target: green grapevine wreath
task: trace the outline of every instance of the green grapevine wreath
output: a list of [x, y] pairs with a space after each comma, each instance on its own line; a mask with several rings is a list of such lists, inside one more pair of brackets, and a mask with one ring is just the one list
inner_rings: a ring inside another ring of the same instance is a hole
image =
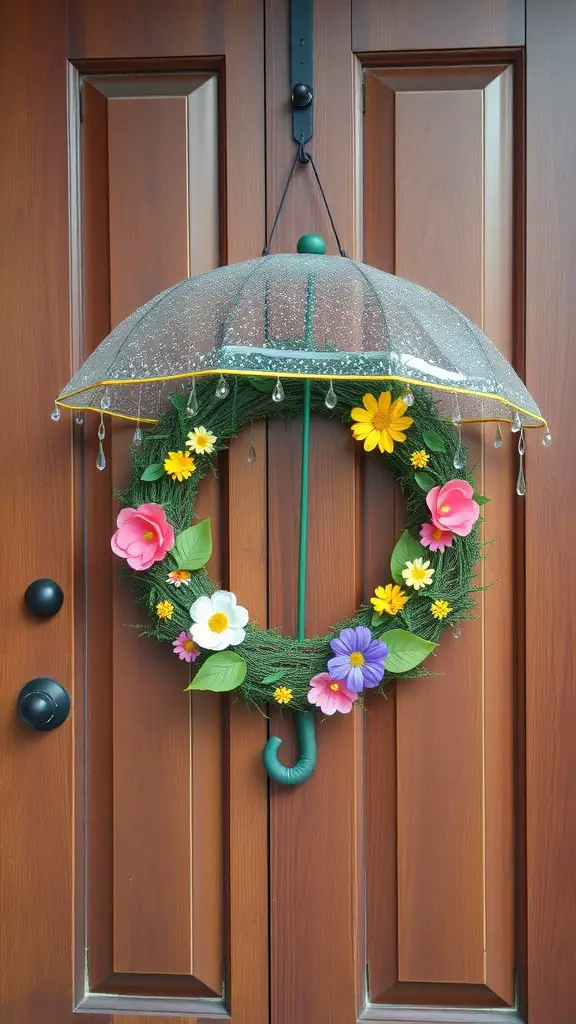
[[135, 599], [146, 605], [150, 617], [142, 632], [172, 646], [174, 654], [190, 665], [190, 690], [234, 691], [248, 703], [263, 708], [274, 702], [296, 711], [348, 712], [368, 688], [381, 693], [389, 680], [426, 674], [421, 664], [436, 647], [444, 630], [472, 614], [474, 567], [481, 553], [478, 533], [479, 507], [486, 499], [474, 493], [473, 473], [467, 469], [459, 430], [439, 418], [432, 398], [426, 388], [414, 388], [413, 394], [397, 382], [339, 381], [337, 407], [328, 409], [323, 381], [311, 381], [311, 410], [343, 420], [359, 443], [393, 473], [406, 495], [406, 527], [393, 550], [389, 578], [382, 579], [369, 603], [325, 636], [298, 641], [273, 629], [260, 629], [232, 594], [213, 583], [204, 568], [212, 551], [209, 519], [195, 523], [194, 508], [199, 482], [211, 470], [215, 454], [225, 450], [242, 425], [266, 417], [295, 418], [302, 402], [302, 381], [286, 379], [282, 401], [271, 401], [274, 381], [255, 377], [222, 378], [215, 391], [213, 378], [204, 377], [193, 384], [194, 406], [183, 391], [173, 394], [170, 408], [132, 451], [132, 480], [120, 497], [123, 504], [111, 548], [133, 568]]

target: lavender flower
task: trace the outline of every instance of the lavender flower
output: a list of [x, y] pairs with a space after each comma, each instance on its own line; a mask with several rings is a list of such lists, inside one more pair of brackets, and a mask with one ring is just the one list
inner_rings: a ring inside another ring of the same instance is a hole
[[364, 687], [375, 687], [380, 683], [384, 675], [384, 661], [388, 654], [388, 647], [383, 641], [372, 639], [371, 632], [366, 626], [357, 626], [343, 629], [338, 637], [330, 642], [330, 646], [336, 656], [329, 659], [327, 665], [331, 678], [346, 680], [346, 687], [355, 692], [361, 692]]

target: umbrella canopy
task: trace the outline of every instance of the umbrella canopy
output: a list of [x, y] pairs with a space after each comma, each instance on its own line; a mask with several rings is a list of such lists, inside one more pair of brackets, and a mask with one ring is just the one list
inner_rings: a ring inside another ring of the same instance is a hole
[[58, 396], [57, 404], [74, 409], [94, 409], [144, 422], [155, 421], [167, 406], [170, 395], [182, 381], [203, 374], [238, 374], [337, 379], [393, 380], [434, 388], [441, 415], [460, 421], [516, 420], [516, 426], [547, 426], [539, 408], [512, 367], [482, 331], [446, 300], [416, 284], [343, 257], [282, 253], [232, 265], [184, 281], [164, 291], [126, 318], [106, 337]]

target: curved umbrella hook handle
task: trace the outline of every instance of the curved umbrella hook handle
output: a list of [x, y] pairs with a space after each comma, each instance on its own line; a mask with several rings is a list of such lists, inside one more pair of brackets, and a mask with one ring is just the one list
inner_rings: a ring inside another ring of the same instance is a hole
[[263, 760], [264, 766], [269, 776], [278, 783], [286, 785], [295, 785], [306, 781], [312, 774], [316, 766], [317, 756], [315, 732], [314, 713], [295, 712], [295, 722], [300, 754], [297, 762], [293, 767], [288, 767], [280, 763], [277, 754], [282, 741], [281, 737], [273, 736], [267, 741], [263, 751]]

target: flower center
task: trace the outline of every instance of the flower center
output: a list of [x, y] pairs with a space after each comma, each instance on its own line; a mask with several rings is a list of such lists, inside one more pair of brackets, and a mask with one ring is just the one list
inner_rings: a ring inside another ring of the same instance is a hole
[[144, 531], [144, 532], [142, 536], [144, 540], [148, 541], [153, 539], [154, 537], [154, 532], [150, 530]]
[[350, 653], [350, 664], [354, 667], [361, 667], [364, 663], [365, 660], [363, 654], [357, 651]]
[[372, 418], [372, 425], [373, 429], [378, 430], [383, 430], [389, 427], [390, 423], [390, 417], [388, 413], [382, 413], [381, 411], [377, 411]]
[[415, 566], [414, 565], [411, 573], [412, 577], [415, 581], [420, 581], [426, 578], [428, 570]]
[[217, 633], [221, 633], [228, 627], [229, 621], [228, 617], [223, 612], [215, 612], [208, 620], [208, 625], [211, 631]]
[[432, 538], [435, 540], [440, 540], [442, 536], [442, 531], [439, 529], [435, 529], [432, 534]]
[[196, 444], [200, 447], [205, 447], [207, 443], [207, 439], [205, 435], [197, 435], [196, 440]]
[[446, 514], [450, 512], [450, 506], [446, 504], [445, 504], [441, 506], [439, 510], [441, 514]]
[[332, 691], [338, 691], [340, 688], [339, 684], [335, 682], [332, 682], [329, 687]]
[[185, 649], [187, 652], [191, 652], [195, 647], [194, 643], [190, 640], [186, 640], [183, 645]]

